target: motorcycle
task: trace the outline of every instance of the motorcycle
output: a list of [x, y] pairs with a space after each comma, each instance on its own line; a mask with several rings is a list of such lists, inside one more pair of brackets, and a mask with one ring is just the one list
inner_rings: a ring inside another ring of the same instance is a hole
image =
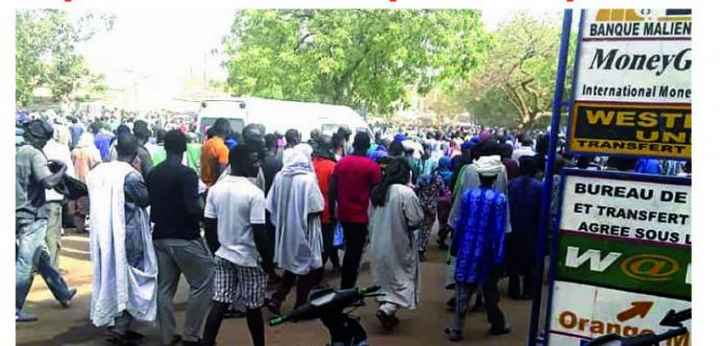
[[330, 341], [329, 346], [368, 346], [367, 334], [357, 318], [352, 317], [344, 310], [348, 308], [362, 306], [365, 298], [382, 296], [379, 286], [374, 286], [363, 289], [357, 288], [339, 290], [330, 288], [311, 291], [308, 302], [297, 308], [286, 315], [273, 318], [270, 322], [271, 327], [290, 321], [296, 322], [300, 320], [306, 320], [319, 318], [328, 330], [330, 335]]

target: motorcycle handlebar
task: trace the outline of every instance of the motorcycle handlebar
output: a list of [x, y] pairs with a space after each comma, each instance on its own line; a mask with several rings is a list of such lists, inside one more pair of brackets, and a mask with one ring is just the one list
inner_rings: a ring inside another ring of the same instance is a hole
[[269, 325], [272, 326], [276, 326], [281, 324], [287, 321], [287, 320], [285, 316], [280, 316], [270, 320]]
[[[356, 288], [358, 294], [363, 298], [371, 296], [375, 296], [382, 295], [376, 293], [382, 288], [379, 286], [376, 285], [365, 288]], [[270, 320], [269, 325], [272, 326], [276, 326], [284, 323], [292, 319], [291, 315], [295, 312], [294, 311], [285, 315], [279, 316], [274, 318]]]

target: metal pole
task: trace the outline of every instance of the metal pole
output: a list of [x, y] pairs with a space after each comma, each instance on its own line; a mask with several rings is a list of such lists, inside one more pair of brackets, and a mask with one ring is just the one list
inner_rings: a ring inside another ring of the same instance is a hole
[[[553, 171], [557, 147], [557, 143], [562, 107], [566, 73], [569, 41], [572, 23], [572, 9], [566, 9], [564, 12], [557, 72], [556, 76], [550, 135], [543, 185], [541, 204], [541, 210], [536, 247], [536, 271], [541, 279], [537, 285], [533, 302], [528, 342], [528, 346], [536, 346], [538, 337], [540, 309], [541, 305], [543, 275], [545, 270], [544, 262], [545, 256], [545, 244], [547, 237], [547, 228], [550, 212], [553, 182]], [[547, 344], [547, 336], [545, 334], [543, 344]]]

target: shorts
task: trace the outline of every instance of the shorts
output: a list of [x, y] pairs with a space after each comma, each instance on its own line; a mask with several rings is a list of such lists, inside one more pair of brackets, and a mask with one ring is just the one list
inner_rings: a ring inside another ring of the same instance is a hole
[[216, 256], [213, 300], [222, 303], [232, 304], [239, 300], [249, 309], [256, 309], [263, 306], [267, 284], [267, 277], [263, 270], [259, 267], [251, 267], [241, 266], [220, 257]]

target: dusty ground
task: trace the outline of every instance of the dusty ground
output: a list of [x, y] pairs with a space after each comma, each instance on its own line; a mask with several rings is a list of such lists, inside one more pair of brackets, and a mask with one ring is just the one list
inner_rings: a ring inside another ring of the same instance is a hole
[[[369, 335], [371, 345], [413, 346], [418, 345], [526, 345], [531, 302], [510, 300], [506, 295], [506, 281], [501, 283], [502, 300], [501, 306], [512, 326], [512, 334], [494, 338], [486, 333], [489, 326], [483, 313], [472, 313], [466, 323], [465, 339], [464, 343], [449, 343], [441, 331], [449, 325], [452, 314], [445, 309], [445, 302], [450, 293], [443, 288], [446, 273], [445, 256], [432, 242], [428, 260], [421, 266], [421, 303], [416, 311], [399, 311], [400, 325], [393, 333], [384, 333], [374, 315], [376, 304], [372, 302], [354, 313], [360, 316]], [[79, 289], [79, 293], [69, 309], [62, 309], [53, 298], [40, 277], [36, 278], [26, 306], [27, 311], [34, 313], [41, 319], [37, 322], [16, 325], [17, 344], [27, 346], [62, 345], [108, 345], [103, 336], [103, 331], [89, 325], [88, 312], [90, 296], [91, 268], [87, 246], [87, 237], [79, 235], [64, 236], [64, 248], [61, 260], [61, 266], [70, 285]], [[295, 324], [291, 323], [272, 328], [266, 327], [268, 345], [301, 346], [326, 345], [327, 333], [319, 321], [310, 321]], [[218, 341], [220, 345], [251, 345], [245, 319], [224, 320]], [[176, 299], [178, 325], [182, 326], [187, 285], [183, 281]], [[156, 330], [150, 325], [144, 325], [139, 330], [148, 336], [144, 345], [160, 345]], [[370, 285], [369, 269], [365, 265], [360, 278], [360, 286]], [[283, 309], [287, 310], [295, 299], [290, 296]], [[339, 278], [331, 278], [331, 284], [338, 285]]]

